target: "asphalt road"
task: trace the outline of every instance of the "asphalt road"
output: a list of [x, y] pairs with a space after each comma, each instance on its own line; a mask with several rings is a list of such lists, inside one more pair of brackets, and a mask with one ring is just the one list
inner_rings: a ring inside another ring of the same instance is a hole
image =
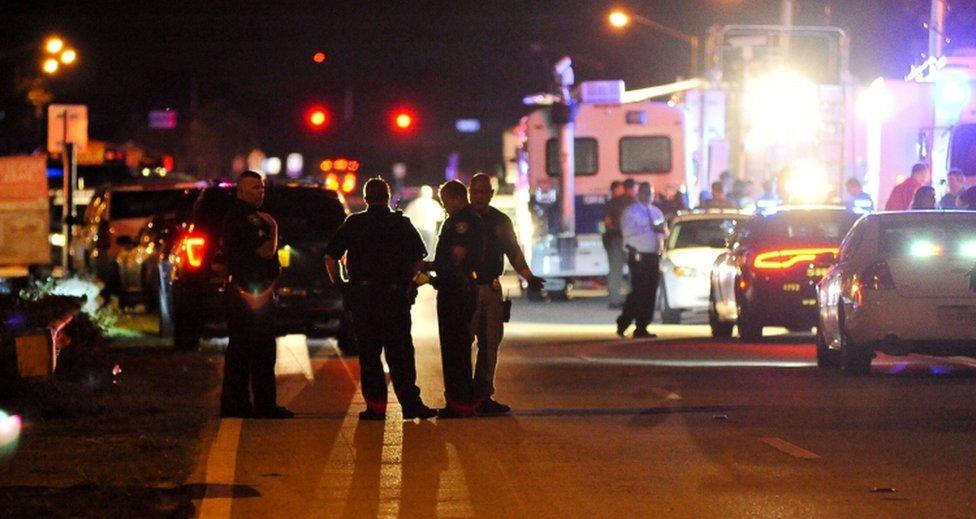
[[[331, 347], [313, 347], [310, 357], [304, 337], [284, 337], [279, 343], [280, 399], [300, 415], [292, 421], [222, 420], [204, 454], [195, 480], [208, 483], [207, 497], [200, 503], [203, 517], [432, 517], [971, 517], [976, 503], [976, 362], [968, 359], [876, 358], [870, 377], [854, 378], [816, 368], [811, 336], [779, 334], [757, 344], [712, 340], [704, 324], [653, 326], [660, 340], [617, 339], [604, 298], [586, 298], [567, 302], [535, 303], [517, 299], [501, 355], [496, 398], [514, 407], [511, 417], [402, 422], [394, 405], [385, 423], [357, 421], [363, 403], [357, 388], [357, 360], [335, 356]], [[432, 406], [444, 405], [433, 304], [426, 293], [414, 310], [419, 380], [425, 400]]]

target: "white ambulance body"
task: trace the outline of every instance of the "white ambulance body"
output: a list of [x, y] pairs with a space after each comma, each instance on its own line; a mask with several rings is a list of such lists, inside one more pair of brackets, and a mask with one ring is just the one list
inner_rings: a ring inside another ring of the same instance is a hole
[[[560, 236], [560, 201], [559, 128], [551, 123], [548, 108], [539, 109], [524, 117], [520, 125], [523, 175], [525, 182], [519, 182], [532, 209], [532, 237], [521, 236], [533, 272], [546, 279], [549, 293], [564, 293], [576, 278], [604, 276], [608, 273], [608, 263], [601, 237], [603, 229], [603, 206], [609, 195], [611, 181], [631, 178], [637, 182], [651, 182], [659, 193], [670, 183], [684, 191], [688, 190], [683, 115], [682, 110], [657, 101], [619, 104], [580, 104], [575, 124], [575, 236]], [[527, 229], [523, 222], [520, 229]]]
[[932, 184], [940, 189], [949, 169], [960, 168], [970, 183], [976, 181], [976, 56], [949, 56], [914, 70], [910, 80], [878, 78], [860, 95], [858, 109], [862, 147], [857, 150], [858, 162], [865, 165], [865, 189], [875, 200], [878, 208], [883, 208], [894, 187], [909, 175], [913, 164], [920, 162], [930, 163], [932, 170]]

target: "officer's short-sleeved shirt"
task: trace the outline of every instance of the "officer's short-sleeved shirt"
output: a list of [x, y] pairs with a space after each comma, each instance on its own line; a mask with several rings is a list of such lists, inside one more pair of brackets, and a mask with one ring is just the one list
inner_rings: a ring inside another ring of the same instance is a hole
[[478, 271], [478, 279], [482, 282], [489, 282], [493, 278], [501, 276], [504, 266], [504, 255], [508, 255], [511, 260], [518, 252], [519, 247], [513, 223], [509, 217], [499, 210], [489, 206], [488, 210], [481, 215], [485, 228], [485, 237], [484, 258]]
[[419, 234], [408, 219], [400, 211], [394, 212], [384, 205], [374, 205], [364, 211], [350, 215], [338, 229], [326, 248], [326, 255], [339, 260], [346, 253], [346, 267], [352, 282], [402, 283], [408, 281], [414, 264], [427, 256], [427, 250]]
[[[442, 285], [457, 285], [469, 282], [481, 265], [484, 252], [484, 242], [485, 230], [482, 218], [469, 205], [448, 218], [441, 226], [434, 262], [438, 279]], [[454, 265], [452, 250], [454, 246], [461, 246], [468, 252], [460, 265]]]
[[259, 210], [236, 197], [224, 218], [222, 243], [223, 251], [231, 279], [237, 285], [246, 289], [263, 289], [273, 283], [280, 273], [281, 268], [277, 254], [268, 259], [262, 258], [256, 251], [271, 237], [272, 231], [271, 226], [258, 215]]

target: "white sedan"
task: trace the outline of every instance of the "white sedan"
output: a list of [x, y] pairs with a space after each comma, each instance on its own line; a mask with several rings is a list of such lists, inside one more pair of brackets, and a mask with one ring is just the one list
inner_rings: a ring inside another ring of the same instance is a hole
[[680, 323], [682, 311], [706, 311], [709, 305], [710, 272], [715, 259], [722, 253], [728, 251], [728, 240], [737, 227], [752, 217], [752, 213], [745, 213], [735, 210], [709, 210], [680, 213], [670, 222], [671, 230], [661, 258], [661, 281], [659, 291], [662, 322], [674, 324]]
[[874, 350], [894, 355], [917, 353], [933, 355], [976, 355], [976, 280], [973, 276], [976, 259], [976, 212], [950, 211], [877, 212], [863, 217], [850, 229], [841, 246], [839, 260], [818, 285], [818, 307], [817, 360], [821, 367], [839, 366], [847, 373], [862, 374], [869, 372]]

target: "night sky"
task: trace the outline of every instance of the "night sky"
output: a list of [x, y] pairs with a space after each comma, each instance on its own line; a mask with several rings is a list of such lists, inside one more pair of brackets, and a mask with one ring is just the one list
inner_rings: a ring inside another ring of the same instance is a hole
[[[237, 114], [253, 129], [253, 143], [272, 156], [299, 150], [313, 157], [344, 154], [361, 159], [369, 172], [386, 173], [394, 160], [406, 160], [418, 180], [437, 181], [449, 151], [460, 150], [463, 169], [492, 171], [501, 159], [500, 134], [523, 114], [522, 96], [548, 88], [548, 66], [564, 53], [574, 57], [577, 80], [623, 78], [629, 89], [668, 82], [685, 73], [689, 56], [685, 45], [637, 25], [625, 33], [611, 32], [604, 19], [609, 8], [618, 4], [687, 33], [704, 35], [710, 25], [729, 23], [777, 23], [779, 0], [662, 0], [638, 2], [369, 2], [243, 3], [209, 2], [204, 10], [192, 3], [151, 4], [147, 7], [134, 3], [76, 5], [39, 2], [7, 10], [0, 49], [12, 49], [56, 31], [74, 44], [81, 56], [77, 67], [49, 82], [55, 101], [89, 104], [92, 137], [118, 141], [134, 138], [165, 148], [176, 144], [194, 109]], [[852, 70], [860, 84], [880, 75], [902, 76], [925, 48], [928, 0], [796, 0], [795, 24], [822, 25], [828, 21], [824, 6], [831, 5], [831, 22], [848, 30], [852, 43]], [[14, 75], [33, 66], [36, 56], [26, 52], [0, 61], [5, 116], [0, 122], [7, 153], [25, 146], [10, 137], [21, 112], [30, 111], [23, 94], [15, 94]], [[955, 0], [948, 30], [954, 48], [976, 45], [976, 2]], [[182, 129], [164, 136], [144, 128], [148, 110], [169, 107], [178, 110]], [[335, 121], [324, 134], [312, 134], [304, 125], [302, 113], [314, 101], [329, 106]], [[419, 127], [408, 137], [390, 131], [389, 114], [394, 107], [408, 107], [418, 116]], [[462, 135], [453, 130], [456, 118], [479, 118], [483, 126], [479, 134]], [[316, 50], [328, 54], [324, 65], [311, 62]], [[352, 97], [352, 119], [345, 120], [346, 99]]]

